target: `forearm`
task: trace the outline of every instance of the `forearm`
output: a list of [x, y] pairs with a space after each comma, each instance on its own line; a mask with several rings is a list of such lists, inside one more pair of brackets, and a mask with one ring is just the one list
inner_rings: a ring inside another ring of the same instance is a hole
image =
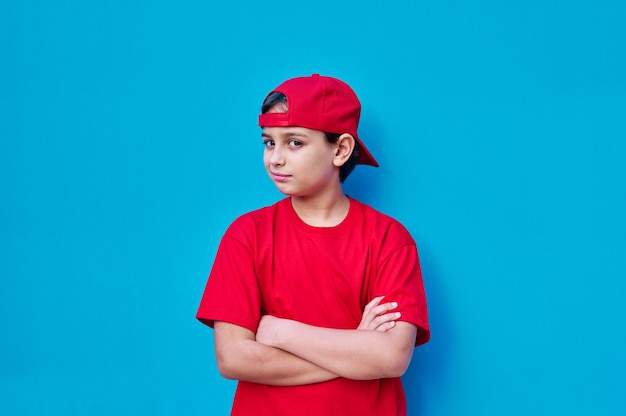
[[240, 380], [269, 385], [288, 386], [310, 384], [331, 380], [339, 376], [321, 367], [283, 350], [262, 344], [256, 341], [253, 333], [240, 327], [221, 322], [215, 322], [215, 350], [219, 371], [225, 378]]
[[311, 326], [295, 321], [274, 318], [272, 326], [272, 330], [267, 332], [261, 342], [288, 352], [315, 364], [339, 376], [352, 379], [372, 379], [398, 377], [405, 372], [411, 360], [414, 344], [416, 329], [414, 325], [404, 322], [398, 322], [396, 327], [386, 332], [354, 330], [341, 330]]

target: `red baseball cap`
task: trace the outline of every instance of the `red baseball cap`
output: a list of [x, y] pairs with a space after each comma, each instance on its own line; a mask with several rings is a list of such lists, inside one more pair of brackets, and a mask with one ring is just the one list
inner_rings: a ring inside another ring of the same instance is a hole
[[359, 100], [353, 90], [345, 83], [335, 78], [314, 74], [307, 77], [299, 77], [287, 80], [272, 91], [282, 93], [287, 97], [288, 107], [288, 112], [267, 113], [259, 115], [259, 127], [303, 127], [325, 132], [339, 134], [350, 133], [360, 145], [360, 149], [357, 164], [363, 164], [378, 167], [379, 165], [357, 135], [357, 131], [361, 107]]

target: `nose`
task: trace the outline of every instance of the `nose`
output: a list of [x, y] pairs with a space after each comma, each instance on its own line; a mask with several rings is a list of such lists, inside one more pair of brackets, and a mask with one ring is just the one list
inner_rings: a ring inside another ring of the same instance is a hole
[[274, 146], [274, 147], [271, 151], [269, 161], [271, 165], [278, 166], [283, 165], [284, 163], [283, 151], [281, 150], [280, 146]]

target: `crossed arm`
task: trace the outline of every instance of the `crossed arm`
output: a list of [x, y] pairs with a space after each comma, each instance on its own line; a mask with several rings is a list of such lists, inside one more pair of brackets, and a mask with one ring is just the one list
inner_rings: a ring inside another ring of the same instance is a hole
[[397, 321], [399, 313], [391, 311], [398, 306], [394, 303], [380, 303], [383, 297], [377, 297], [366, 306], [359, 327], [353, 330], [345, 330], [317, 327], [290, 320], [277, 318], [269, 315], [262, 318], [256, 333], [242, 327], [225, 322], [215, 322], [215, 348], [219, 372], [227, 378], [272, 385], [300, 385], [326, 381], [339, 377], [365, 380], [400, 376], [406, 371], [411, 359], [415, 342], [416, 328], [413, 324]]

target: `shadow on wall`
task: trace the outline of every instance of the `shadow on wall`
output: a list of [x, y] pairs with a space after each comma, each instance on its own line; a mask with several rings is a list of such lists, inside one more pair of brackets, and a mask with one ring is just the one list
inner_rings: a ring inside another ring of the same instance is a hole
[[454, 341], [447, 307], [446, 296], [442, 289], [441, 276], [435, 263], [435, 259], [428, 246], [422, 242], [418, 248], [424, 280], [429, 311], [429, 322], [431, 329], [431, 340], [426, 344], [417, 348], [414, 352], [413, 359], [407, 372], [403, 377], [403, 383], [405, 390], [409, 415], [428, 414], [428, 402], [432, 403], [445, 399], [446, 379], [449, 372], [447, 366], [449, 362], [450, 347]]

